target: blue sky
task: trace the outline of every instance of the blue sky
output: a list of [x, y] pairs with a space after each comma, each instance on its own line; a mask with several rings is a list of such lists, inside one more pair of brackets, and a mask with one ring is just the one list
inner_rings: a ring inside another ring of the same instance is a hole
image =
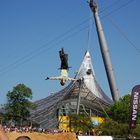
[[[60, 0], [62, 1], [53, 0], [0, 0], [0, 74], [0, 104], [6, 103], [6, 95], [8, 91], [12, 91], [13, 87], [20, 83], [22, 83], [31, 88], [33, 92], [33, 101], [47, 97], [52, 93], [62, 89], [58, 81], [46, 81], [44, 80], [46, 76], [52, 76], [59, 75], [60, 60], [59, 60], [58, 51], [63, 47], [69, 55], [69, 65], [72, 67], [69, 72], [71, 77], [73, 77], [75, 72], [78, 70], [83, 59], [85, 51], [89, 49], [92, 59], [97, 81], [108, 96], [111, 96], [106, 76], [100, 51], [93, 17], [87, 2], [86, 0]], [[140, 35], [140, 15], [139, 0], [99, 0], [99, 8], [101, 20], [104, 30], [109, 49], [116, 80], [120, 95], [122, 96], [130, 92], [133, 86], [140, 83], [140, 45], [139, 47], [140, 41], [139, 37]], [[115, 27], [117, 25], [119, 29]], [[114, 25], [111, 21], [113, 21]]]

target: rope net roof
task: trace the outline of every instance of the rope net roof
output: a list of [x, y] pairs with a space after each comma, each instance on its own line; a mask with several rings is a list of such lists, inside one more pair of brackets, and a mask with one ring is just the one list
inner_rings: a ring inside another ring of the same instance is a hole
[[[43, 99], [39, 100], [35, 102], [37, 105], [37, 109], [32, 111], [31, 112], [31, 119], [40, 124], [42, 127], [47, 128], [53, 128], [57, 127], [58, 123], [58, 116], [57, 112], [62, 105], [74, 102], [77, 102], [77, 99], [79, 91], [79, 83], [76, 81], [72, 81], [70, 84], [60, 91]], [[84, 58], [78, 72], [75, 76], [76, 79], [84, 78], [82, 83], [80, 93], [81, 91], [81, 104], [83, 104], [88, 107], [94, 110], [102, 111], [103, 113], [102, 107], [106, 107], [110, 106], [111, 103], [112, 105], [112, 100], [106, 95], [97, 82], [95, 78], [95, 73], [92, 64], [90, 53], [87, 51], [85, 54]]]

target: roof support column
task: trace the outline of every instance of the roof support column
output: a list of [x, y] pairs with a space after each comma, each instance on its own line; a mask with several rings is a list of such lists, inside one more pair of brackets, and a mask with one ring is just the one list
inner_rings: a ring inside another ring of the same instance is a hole
[[81, 87], [83, 80], [83, 78], [80, 79], [79, 78], [77, 82], [79, 83], [79, 90], [77, 102], [77, 107], [76, 114], [79, 115], [80, 106], [81, 98]]

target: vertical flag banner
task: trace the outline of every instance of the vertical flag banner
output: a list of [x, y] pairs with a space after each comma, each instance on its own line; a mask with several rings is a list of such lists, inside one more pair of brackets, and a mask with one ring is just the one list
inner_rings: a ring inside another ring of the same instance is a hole
[[131, 104], [130, 108], [131, 112], [130, 117], [130, 129], [132, 129], [136, 128], [136, 125], [138, 113], [138, 109], [140, 97], [140, 85], [136, 85], [132, 90], [131, 97]]

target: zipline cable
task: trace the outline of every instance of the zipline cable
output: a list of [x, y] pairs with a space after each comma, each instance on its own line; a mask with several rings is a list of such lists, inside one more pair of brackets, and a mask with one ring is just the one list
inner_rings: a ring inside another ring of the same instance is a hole
[[[86, 19], [82, 22], [81, 23], [76, 25], [77, 26], [74, 26], [65, 32], [55, 38], [50, 41], [49, 41], [45, 44], [38, 48], [32, 51], [26, 55], [16, 60], [15, 62], [8, 65], [0, 69], [0, 75], [1, 75], [7, 72], [12, 69], [18, 67], [16, 66], [21, 65], [25, 63], [26, 62], [30, 61], [33, 57], [38, 55], [39, 54], [43, 53], [45, 49], [46, 50], [50, 50], [53, 45], [50, 47], [46, 48], [47, 45], [51, 45], [53, 43], [57, 40], [58, 40], [62, 38], [66, 35], [73, 31], [74, 30], [78, 27], [82, 25], [88, 21], [90, 19], [88, 18]], [[131, 0], [127, 1], [127, 3], [125, 3], [116, 9], [111, 11], [110, 13], [102, 17], [103, 18], [117, 11], [126, 6], [135, 0], [131, 1], [133, 0], [129, 1]], [[83, 28], [88, 28], [87, 26]], [[69, 35], [72, 37], [74, 36]], [[59, 42], [55, 43], [58, 44], [58, 43]], [[103, 12], [106, 10], [102, 11]], [[59, 41], [62, 42], [61, 40]], [[90, 18], [92, 18], [91, 16]], [[42, 48], [43, 50], [41, 50]], [[80, 30], [81, 32], [81, 29]], [[78, 34], [78, 31], [77, 32]]]
[[139, 48], [131, 41], [126, 33], [122, 30], [118, 24], [116, 24], [116, 23], [111, 17], [107, 17], [110, 22], [117, 30], [128, 42], [139, 54], [140, 52], [140, 48]]

